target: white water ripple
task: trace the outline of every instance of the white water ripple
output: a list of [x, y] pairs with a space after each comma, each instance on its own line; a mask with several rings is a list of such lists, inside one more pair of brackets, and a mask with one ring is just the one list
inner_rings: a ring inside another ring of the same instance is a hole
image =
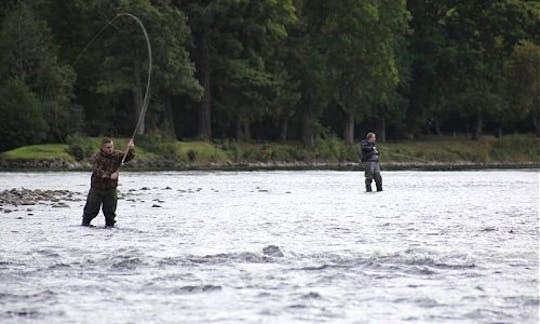
[[13, 323], [49, 322], [54, 323], [122, 323], [159, 322], [182, 323], [314, 323], [538, 323], [539, 264], [538, 171], [384, 172], [385, 192], [368, 194], [363, 192], [363, 174], [359, 172], [312, 171], [308, 172], [175, 172], [121, 173], [117, 229], [105, 229], [102, 214], [94, 221], [96, 228], [78, 227], [89, 181], [89, 173], [0, 173], [0, 190], [16, 188], [68, 190], [76, 193], [82, 201], [66, 201], [68, 208], [56, 208], [46, 202], [30, 206], [0, 206], [0, 322]]

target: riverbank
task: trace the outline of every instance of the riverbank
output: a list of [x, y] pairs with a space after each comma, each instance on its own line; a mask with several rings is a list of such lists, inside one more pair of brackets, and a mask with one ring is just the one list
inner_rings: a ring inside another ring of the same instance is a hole
[[[359, 170], [363, 167], [357, 161], [358, 146], [348, 146], [336, 139], [317, 140], [314, 150], [306, 150], [298, 143], [269, 143], [259, 144], [226, 142], [212, 143], [196, 141], [171, 141], [158, 138], [147, 137], [140, 140], [137, 147], [137, 159], [133, 162], [126, 164], [125, 168], [134, 171], [163, 170], [224, 170], [228, 171], [249, 170]], [[452, 170], [518, 168], [540, 168], [540, 141], [532, 135], [510, 135], [498, 139], [487, 137], [477, 141], [460, 138], [446, 138], [378, 143], [382, 165], [385, 170]], [[0, 171], [43, 170], [55, 170], [78, 171], [91, 169], [88, 158], [99, 145], [99, 138], [80, 138], [70, 139], [69, 144], [48, 144], [27, 146], [0, 153]], [[126, 139], [118, 139], [116, 145], [119, 149], [125, 147]]]

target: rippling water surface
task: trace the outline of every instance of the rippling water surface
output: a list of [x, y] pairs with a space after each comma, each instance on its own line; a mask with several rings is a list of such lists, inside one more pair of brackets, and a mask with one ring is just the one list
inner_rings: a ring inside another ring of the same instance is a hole
[[81, 201], [68, 201], [66, 208], [54, 208], [48, 202], [31, 206], [10, 206], [11, 212], [0, 212], [0, 322], [97, 323], [151, 322], [202, 323], [303, 323], [323, 322], [344, 323], [538, 323], [538, 290], [539, 248], [538, 195], [538, 171], [422, 172], [384, 172], [385, 192], [364, 194], [362, 172], [192, 172], [122, 173], [116, 229], [103, 229], [103, 215], [94, 220], [96, 228], [78, 227], [89, 180], [89, 173], [0, 173], [0, 188], [64, 189], [76, 192]]

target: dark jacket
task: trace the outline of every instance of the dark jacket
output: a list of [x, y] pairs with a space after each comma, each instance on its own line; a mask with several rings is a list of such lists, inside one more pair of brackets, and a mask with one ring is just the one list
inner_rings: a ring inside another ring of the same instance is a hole
[[[124, 151], [116, 150], [109, 155], [104, 154], [100, 149], [100, 152], [96, 153], [91, 159], [92, 166], [91, 187], [97, 189], [112, 189], [116, 188], [118, 184], [118, 179], [114, 180], [110, 178], [112, 173], [118, 171], [124, 155]], [[135, 156], [134, 149], [130, 149], [125, 160], [126, 162], [132, 160]]]
[[378, 153], [375, 148], [375, 143], [368, 142], [367, 140], [363, 140], [361, 143], [361, 162], [376, 162], [379, 160]]

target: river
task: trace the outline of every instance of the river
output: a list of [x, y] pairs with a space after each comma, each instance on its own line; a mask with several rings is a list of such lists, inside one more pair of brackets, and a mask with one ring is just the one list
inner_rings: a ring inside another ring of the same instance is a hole
[[0, 322], [11, 323], [149, 323], [315, 323], [537, 323], [539, 304], [539, 174], [537, 170], [500, 170], [496, 171], [432, 172], [404, 171], [383, 173], [385, 192], [363, 193], [363, 174], [358, 172], [312, 171], [270, 172], [169, 172], [121, 173], [116, 228], [105, 230], [102, 214], [94, 220], [95, 228], [79, 227], [82, 209], [89, 185], [89, 172], [0, 173], [0, 191], [13, 188], [69, 190], [75, 194], [63, 205], [45, 201], [34, 205], [16, 206], [4, 204], [0, 213]]

